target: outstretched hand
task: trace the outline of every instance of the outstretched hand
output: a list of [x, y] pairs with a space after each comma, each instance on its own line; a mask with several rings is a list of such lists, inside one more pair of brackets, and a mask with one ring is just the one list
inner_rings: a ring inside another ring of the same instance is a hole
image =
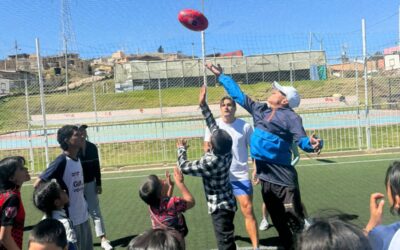
[[311, 145], [313, 148], [315, 153], [320, 154], [322, 149], [322, 140], [315, 135], [315, 133], [314, 133], [309, 137]]
[[381, 193], [372, 193], [370, 197], [370, 218], [368, 223], [366, 227], [365, 228], [366, 234], [370, 231], [375, 227], [381, 224], [382, 220], [383, 213], [384, 199], [383, 201], [384, 195]]
[[182, 173], [180, 169], [178, 168], [180, 167], [175, 166], [174, 171], [174, 179], [177, 184], [180, 184], [184, 182], [184, 178]]
[[186, 149], [190, 146], [187, 144], [187, 140], [185, 139], [178, 139], [176, 144], [177, 148], [184, 147]]
[[170, 186], [174, 185], [173, 181], [171, 180], [171, 176], [168, 170], [166, 170], [165, 174], [166, 180], [168, 185]]
[[199, 103], [200, 105], [204, 105], [206, 102], [206, 92], [207, 94], [206, 86], [207, 85], [203, 84], [200, 90], [199, 99]]
[[216, 66], [211, 63], [206, 63], [206, 65], [205, 65], [207, 69], [208, 69], [218, 77], [219, 75], [223, 73], [223, 70], [221, 66], [219, 65], [221, 64], [217, 64], [217, 66]]

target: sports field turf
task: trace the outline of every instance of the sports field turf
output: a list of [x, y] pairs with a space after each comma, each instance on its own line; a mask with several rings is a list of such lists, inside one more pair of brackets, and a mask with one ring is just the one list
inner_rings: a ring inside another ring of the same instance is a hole
[[[319, 158], [318, 160], [303, 158], [297, 167], [303, 201], [310, 215], [316, 215], [322, 209], [338, 209], [344, 213], [353, 214], [359, 217], [352, 221], [361, 226], [365, 225], [369, 216], [369, 195], [373, 192], [380, 192], [385, 193], [384, 176], [388, 165], [395, 160], [400, 160], [400, 153], [392, 154], [368, 155], [353, 157]], [[107, 235], [117, 249], [125, 249], [131, 238], [150, 228], [150, 220], [146, 206], [140, 199], [138, 195], [138, 188], [145, 176], [151, 173], [154, 174], [163, 175], [165, 170], [156, 169], [144, 171], [109, 173], [103, 173], [103, 193], [100, 197], [102, 212], [105, 219]], [[207, 213], [207, 207], [200, 178], [185, 176], [185, 182], [196, 198], [196, 206], [184, 214], [189, 228], [189, 233], [186, 239], [188, 250], [207, 249], [216, 249], [216, 244], [210, 217]], [[41, 219], [41, 214], [32, 205], [32, 187], [29, 183], [22, 187], [22, 194], [26, 213], [24, 245], [27, 245], [28, 230]], [[235, 232], [237, 245], [241, 247], [250, 247], [250, 241], [245, 230], [242, 215], [238, 210], [235, 219]], [[273, 227], [266, 231], [260, 232], [260, 243], [264, 246], [273, 246], [276, 242], [277, 233]], [[261, 216], [261, 204], [260, 187], [256, 185], [254, 199], [256, 217], [260, 222]], [[389, 213], [389, 205], [386, 200], [384, 211], [384, 223], [391, 223], [399, 218]], [[95, 243], [95, 249], [100, 249], [99, 242], [96, 238]], [[179, 195], [179, 190], [175, 188], [175, 195]]]

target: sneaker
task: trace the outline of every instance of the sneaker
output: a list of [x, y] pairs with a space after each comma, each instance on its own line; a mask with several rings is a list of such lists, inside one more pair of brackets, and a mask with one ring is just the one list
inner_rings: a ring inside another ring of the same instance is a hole
[[269, 228], [269, 224], [267, 220], [265, 218], [263, 219], [262, 220], [259, 226], [259, 230], [264, 231], [268, 229]]
[[311, 225], [311, 221], [308, 219], [304, 219], [304, 230], [307, 230]]
[[106, 250], [112, 250], [113, 248], [110, 241], [108, 240], [102, 240], [101, 243], [101, 248], [102, 248]]

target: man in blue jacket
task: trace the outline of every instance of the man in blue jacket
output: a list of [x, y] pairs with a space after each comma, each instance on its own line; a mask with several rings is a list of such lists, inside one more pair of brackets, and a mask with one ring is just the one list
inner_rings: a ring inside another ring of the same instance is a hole
[[300, 96], [295, 88], [282, 86], [274, 81], [272, 94], [268, 98], [266, 103], [255, 102], [249, 97], [243, 93], [238, 85], [231, 77], [224, 75], [220, 66], [216, 66], [208, 63], [206, 67], [217, 76], [218, 80], [232, 98], [252, 115], [254, 124], [254, 131], [251, 137], [250, 148], [250, 153], [256, 164], [257, 176], [261, 183], [263, 200], [267, 207], [272, 221], [278, 232], [281, 242], [286, 249], [291, 249], [293, 246], [293, 235], [303, 229], [304, 225], [304, 213], [301, 204], [301, 200], [297, 172], [291, 164], [292, 155], [291, 146], [293, 142], [304, 151], [309, 152], [315, 152], [319, 153], [322, 148], [322, 140], [318, 139], [313, 136], [308, 137], [303, 127], [301, 117], [293, 111], [293, 108], [298, 107], [300, 103]]

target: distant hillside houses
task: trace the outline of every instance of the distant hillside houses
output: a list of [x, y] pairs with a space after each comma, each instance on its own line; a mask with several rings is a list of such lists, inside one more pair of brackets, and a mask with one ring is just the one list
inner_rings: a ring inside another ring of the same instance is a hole
[[[12, 71], [0, 70], [0, 97], [3, 96], [8, 95], [12, 92], [19, 93], [17, 92], [22, 92], [25, 88], [25, 83], [27, 87], [31, 85], [33, 82], [37, 82], [37, 78], [36, 74], [33, 74], [27, 71]], [[13, 90], [17, 90], [18, 91], [13, 91]]]

